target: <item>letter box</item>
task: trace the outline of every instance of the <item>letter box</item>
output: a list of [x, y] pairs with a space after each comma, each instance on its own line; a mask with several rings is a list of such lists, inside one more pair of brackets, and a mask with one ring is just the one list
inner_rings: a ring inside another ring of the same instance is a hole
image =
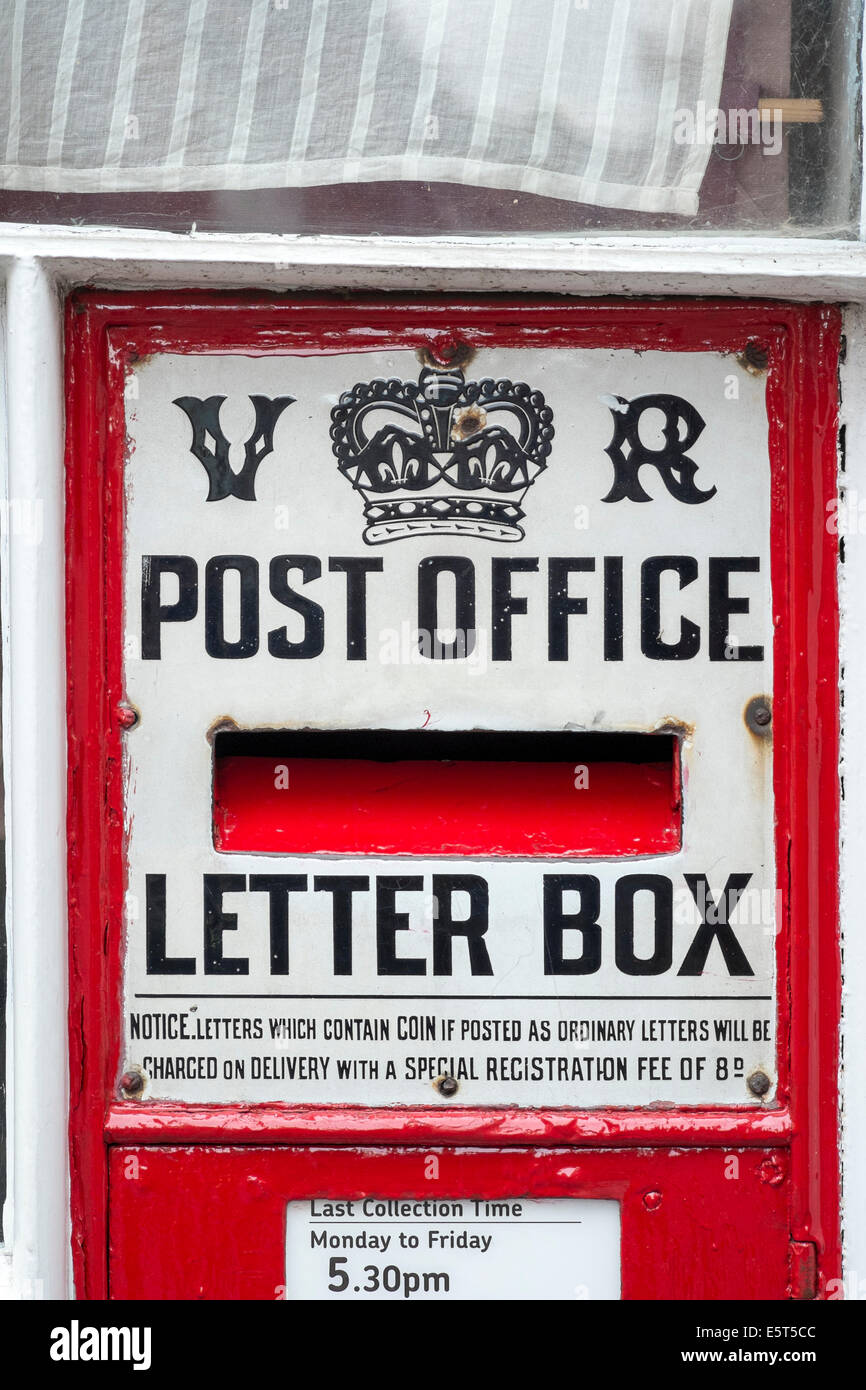
[[835, 492], [838, 314], [826, 308], [743, 303], [264, 299], [80, 293], [68, 311], [68, 538], [70, 1033], [73, 1251], [79, 1297], [290, 1300], [814, 1298], [839, 1274], [836, 541], [825, 521]]

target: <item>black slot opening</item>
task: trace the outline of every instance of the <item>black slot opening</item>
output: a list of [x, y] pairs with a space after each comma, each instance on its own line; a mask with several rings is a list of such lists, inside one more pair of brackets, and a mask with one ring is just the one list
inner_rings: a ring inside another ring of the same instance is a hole
[[677, 735], [672, 733], [637, 733], [566, 731], [510, 731], [468, 730], [464, 731], [368, 729], [328, 731], [312, 730], [231, 730], [217, 733], [213, 742], [216, 759], [231, 757], [358, 759], [381, 761], [419, 761], [566, 762], [675, 763]]

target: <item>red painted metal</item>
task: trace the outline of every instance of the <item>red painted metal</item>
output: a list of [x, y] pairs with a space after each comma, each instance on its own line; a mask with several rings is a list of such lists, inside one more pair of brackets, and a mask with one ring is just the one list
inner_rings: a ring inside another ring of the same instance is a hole
[[818, 1291], [818, 1273], [817, 1246], [812, 1242], [792, 1241], [790, 1247], [790, 1268], [791, 1298], [800, 1301], [809, 1301], [815, 1299]]
[[[447, 1143], [486, 1147], [527, 1142], [551, 1147], [604, 1145], [633, 1148], [668, 1143], [683, 1147], [718, 1145], [741, 1148], [790, 1143], [794, 1130], [788, 1110], [636, 1110], [606, 1109], [599, 1111], [480, 1109], [456, 1105], [399, 1112], [399, 1140], [409, 1143]], [[238, 1109], [197, 1105], [124, 1103], [110, 1107], [104, 1132], [111, 1143], [213, 1143], [224, 1139], [243, 1144], [348, 1142], [371, 1144], [395, 1141], [395, 1112], [393, 1108], [256, 1105]]]
[[[123, 412], [123, 385], [121, 364], [109, 360], [107, 326], [72, 301], [67, 309], [67, 465], [66, 506], [67, 584], [68, 855], [70, 1078], [70, 1187], [73, 1262], [76, 1292], [82, 1298], [104, 1298], [106, 1291], [107, 1185], [106, 1152], [102, 1132], [106, 1098], [113, 1093], [117, 1067], [119, 1015], [121, 1006], [120, 923], [125, 882], [122, 837], [123, 809], [120, 732], [117, 710], [121, 694], [121, 654], [119, 634]], [[113, 579], [109, 593], [104, 586], [107, 574]]]
[[[788, 1237], [816, 1246], [820, 1292], [839, 1272], [838, 1110], [838, 620], [835, 539], [824, 525], [827, 502], [835, 496], [839, 312], [823, 307], [705, 301], [699, 303], [412, 300], [330, 301], [208, 294], [124, 295], [87, 291], [68, 303], [67, 465], [71, 1175], [74, 1270], [79, 1297], [107, 1296], [108, 1152], [117, 1140], [240, 1142], [244, 1148], [141, 1149], [153, 1186], [124, 1182], [121, 1147], [112, 1157], [112, 1246], [125, 1254], [115, 1266], [113, 1292], [170, 1297], [174, 1279], [197, 1296], [268, 1297], [282, 1253], [282, 1205], [290, 1191], [410, 1190], [411, 1152], [268, 1149], [263, 1139], [444, 1145], [459, 1191], [536, 1191], [521, 1143], [575, 1146], [573, 1164], [557, 1148], [531, 1155], [533, 1173], [570, 1175], [568, 1191], [580, 1196], [584, 1172], [611, 1195], [656, 1189], [665, 1197], [657, 1212], [624, 1222], [624, 1290], [629, 1297], [784, 1297], [777, 1271], [786, 1266]], [[768, 403], [772, 488], [772, 564], [775, 625], [773, 719], [779, 889], [779, 1103], [756, 1111], [539, 1112], [278, 1107], [192, 1107], [118, 1101], [124, 843], [123, 838], [121, 682], [124, 377], [127, 362], [153, 352], [323, 353], [429, 345], [444, 335], [483, 345], [738, 352], [752, 339], [769, 348]], [[763, 1143], [775, 1152], [750, 1150], [746, 1163], [789, 1162], [790, 1179], [759, 1188], [770, 1207], [754, 1207], [744, 1187], [718, 1178], [726, 1146]], [[653, 1261], [641, 1256], [651, 1217], [666, 1236]], [[155, 1230], [184, 1252], [185, 1269], [172, 1276], [165, 1245], [151, 1239]], [[272, 1185], [252, 1220], [252, 1190], [243, 1175]], [[235, 1279], [240, 1260], [249, 1278]]]
[[464, 760], [375, 762], [358, 759], [285, 758], [277, 762], [285, 776], [276, 776], [274, 758], [234, 756], [214, 760], [214, 844], [221, 851], [278, 853], [389, 854], [532, 857], [628, 855], [672, 852], [679, 848], [681, 835], [680, 801], [671, 763], [597, 763], [582, 765], [586, 776], [577, 789], [575, 763], [523, 763]]
[[819, 1297], [841, 1268], [838, 1074], [839, 1064], [840, 963], [838, 901], [839, 771], [839, 706], [837, 542], [826, 523], [828, 504], [837, 494], [838, 368], [840, 317], [834, 309], [815, 309], [797, 318], [796, 328], [781, 346], [784, 370], [771, 374], [768, 386], [771, 461], [778, 487], [787, 491], [786, 525], [773, 530], [774, 617], [780, 629], [776, 647], [774, 714], [777, 873], [788, 878], [787, 931], [779, 934], [780, 1014], [787, 1022], [787, 1090], [798, 1133], [792, 1145], [792, 1235], [796, 1240], [814, 1243], [817, 1252]]
[[767, 1161], [786, 1173], [788, 1156], [784, 1150], [621, 1151], [592, 1149], [574, 1155], [521, 1148], [468, 1154], [463, 1150], [437, 1150], [438, 1165], [431, 1170], [429, 1149], [242, 1148], [226, 1147], [118, 1147], [111, 1155], [111, 1291], [114, 1298], [279, 1300], [285, 1291], [285, 1204], [291, 1199], [380, 1197], [443, 1200], [478, 1197], [494, 1200], [516, 1197], [584, 1197], [619, 1201], [621, 1214], [622, 1296], [627, 1299], [679, 1300], [728, 1298], [734, 1287], [743, 1299], [784, 1299], [788, 1294], [788, 1183], [768, 1184], [764, 1175]]

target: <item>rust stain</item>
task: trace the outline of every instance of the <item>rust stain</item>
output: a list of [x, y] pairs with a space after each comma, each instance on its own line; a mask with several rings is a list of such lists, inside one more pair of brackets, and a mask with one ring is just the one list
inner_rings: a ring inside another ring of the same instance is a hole
[[772, 716], [772, 698], [767, 695], [756, 695], [749, 700], [743, 710], [743, 720], [750, 733], [759, 744], [769, 742], [772, 738], [773, 721]]
[[653, 726], [652, 732], [667, 733], [679, 736], [685, 740], [693, 740], [695, 732], [695, 724], [674, 716], [665, 716]]
[[448, 368], [462, 370], [470, 364], [476, 355], [476, 349], [456, 334], [443, 334], [415, 351], [421, 365], [437, 370]]
[[238, 731], [240, 727], [237, 722], [233, 717], [226, 715], [216, 717], [207, 730], [205, 736], [209, 744], [213, 745], [214, 740], [217, 735], [224, 732], [234, 732]]
[[476, 405], [467, 407], [454, 413], [451, 434], [452, 440], [461, 440], [469, 438], [483, 429], [488, 421], [486, 411], [481, 407]]

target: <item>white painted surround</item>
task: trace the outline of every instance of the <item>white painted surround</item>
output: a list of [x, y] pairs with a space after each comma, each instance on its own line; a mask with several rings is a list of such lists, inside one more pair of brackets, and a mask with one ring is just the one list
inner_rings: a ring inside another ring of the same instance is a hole
[[861, 916], [866, 886], [866, 243], [743, 238], [453, 239], [291, 237], [157, 234], [7, 226], [0, 238], [0, 257], [5, 273], [4, 337], [5, 389], [0, 390], [0, 501], [29, 498], [42, 503], [42, 542], [5, 526], [2, 545], [2, 617], [10, 965], [9, 1042], [10, 1193], [6, 1213], [7, 1247], [0, 1255], [0, 1297], [72, 1298], [68, 1217], [65, 853], [65, 694], [64, 687], [62, 298], [71, 287], [177, 289], [345, 290], [569, 295], [706, 296], [836, 302], [846, 306], [847, 359], [842, 371], [843, 420], [846, 426], [845, 487], [863, 502], [863, 529], [847, 536], [841, 576], [845, 705], [842, 900], [844, 942], [843, 1203], [846, 1296], [866, 1296], [866, 938]]

